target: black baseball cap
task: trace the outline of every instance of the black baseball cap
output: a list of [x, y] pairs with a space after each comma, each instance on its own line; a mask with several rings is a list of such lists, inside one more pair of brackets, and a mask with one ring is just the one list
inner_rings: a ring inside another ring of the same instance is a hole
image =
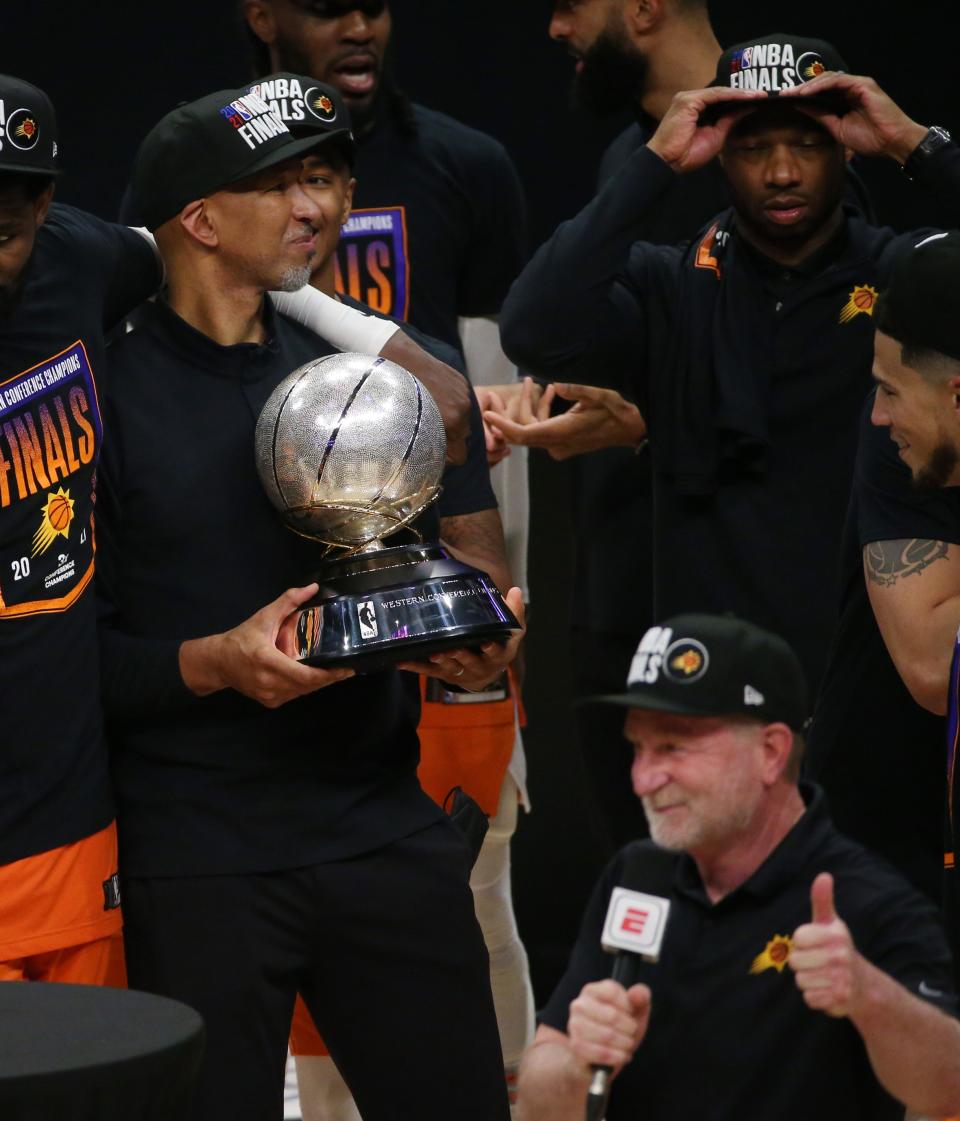
[[286, 72], [278, 72], [259, 79], [248, 89], [271, 105], [294, 135], [298, 137], [314, 136], [317, 147], [332, 144], [341, 150], [352, 168], [355, 160], [356, 148], [349, 111], [337, 89], [307, 76]]
[[[778, 97], [783, 90], [803, 85], [825, 71], [847, 71], [847, 66], [834, 46], [824, 40], [777, 33], [772, 35], [739, 43], [725, 50], [721, 56], [711, 87], [766, 91], [769, 97]], [[821, 94], [811, 95], [812, 100], [841, 115], [849, 109], [845, 96], [840, 91], [826, 91]], [[727, 109], [743, 106], [743, 102], [720, 103], [712, 104], [701, 116], [701, 120], [715, 119]], [[750, 110], [762, 109], [764, 102], [750, 102]]]
[[0, 171], [34, 175], [53, 176], [60, 174], [56, 121], [52, 103], [45, 93], [34, 85], [15, 77], [0, 74]]
[[960, 233], [954, 231], [934, 234], [923, 239], [902, 254], [894, 267], [889, 285], [879, 296], [873, 313], [875, 328], [903, 344], [931, 349], [960, 361]]
[[807, 716], [807, 690], [799, 660], [784, 639], [734, 616], [688, 614], [676, 616], [648, 630], [640, 641], [629, 671], [625, 693], [591, 697], [588, 702], [692, 716], [747, 716], [770, 722], [781, 721], [796, 731], [804, 726]]
[[316, 135], [296, 137], [276, 112], [258, 95], [242, 88], [221, 90], [177, 107], [161, 119], [144, 139], [137, 155], [131, 185], [131, 206], [141, 222], [153, 231], [178, 214], [188, 204], [292, 157], [304, 154], [318, 145]]

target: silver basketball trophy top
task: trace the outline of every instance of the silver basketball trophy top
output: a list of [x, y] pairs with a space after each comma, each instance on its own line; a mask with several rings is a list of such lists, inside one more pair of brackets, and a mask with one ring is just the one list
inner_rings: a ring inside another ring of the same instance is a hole
[[309, 538], [350, 551], [382, 547], [380, 540], [411, 522], [437, 497], [445, 459], [446, 437], [440, 413], [431, 395], [412, 374], [389, 360], [353, 353], [340, 353], [303, 365], [280, 383], [268, 400], [258, 420], [256, 435], [257, 466], [266, 492], [291, 529]]
[[383, 669], [398, 660], [420, 660], [439, 650], [505, 639], [520, 626], [487, 574], [455, 560], [436, 543], [384, 547], [382, 539], [409, 525], [437, 498], [445, 460], [446, 437], [440, 412], [427, 389], [407, 370], [381, 357], [344, 352], [307, 363], [285, 378], [272, 393], [258, 419], [255, 442], [256, 463], [264, 489], [291, 530], [328, 546], [311, 578], [321, 586], [316, 598], [299, 610], [296, 628], [298, 657], [309, 664], [350, 666], [362, 672]]

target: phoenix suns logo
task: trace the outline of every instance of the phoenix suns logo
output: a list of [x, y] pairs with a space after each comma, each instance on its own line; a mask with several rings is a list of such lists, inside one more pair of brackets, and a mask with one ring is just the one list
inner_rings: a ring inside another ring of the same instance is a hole
[[42, 508], [42, 521], [33, 538], [32, 556], [37, 557], [49, 548], [58, 535], [67, 538], [74, 518], [74, 500], [70, 495], [70, 491], [61, 487], [54, 493], [48, 494], [46, 503]]
[[869, 285], [858, 285], [853, 288], [846, 303], [841, 311], [839, 318], [839, 323], [847, 323], [860, 314], [872, 315], [878, 296], [877, 289]]
[[791, 937], [776, 934], [767, 944], [763, 952], [756, 956], [749, 970], [750, 975], [756, 975], [772, 968], [781, 974], [788, 963], [793, 944]]

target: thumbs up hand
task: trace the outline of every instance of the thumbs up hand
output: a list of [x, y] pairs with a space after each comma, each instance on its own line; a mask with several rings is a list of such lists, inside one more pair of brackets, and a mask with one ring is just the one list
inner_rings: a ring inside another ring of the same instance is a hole
[[866, 983], [865, 968], [866, 962], [856, 950], [849, 929], [836, 913], [833, 892], [833, 877], [828, 873], [819, 873], [811, 887], [812, 921], [797, 928], [793, 936], [789, 962], [797, 984], [808, 1006], [834, 1017], [844, 1017], [852, 1014], [863, 995]]

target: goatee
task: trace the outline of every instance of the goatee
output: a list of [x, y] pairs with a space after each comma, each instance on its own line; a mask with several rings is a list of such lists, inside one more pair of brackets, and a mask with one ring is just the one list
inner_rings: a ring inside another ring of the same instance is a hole
[[960, 454], [955, 446], [948, 441], [943, 441], [935, 447], [926, 464], [917, 471], [913, 477], [913, 484], [918, 490], [925, 491], [938, 490], [948, 485], [960, 462]]

